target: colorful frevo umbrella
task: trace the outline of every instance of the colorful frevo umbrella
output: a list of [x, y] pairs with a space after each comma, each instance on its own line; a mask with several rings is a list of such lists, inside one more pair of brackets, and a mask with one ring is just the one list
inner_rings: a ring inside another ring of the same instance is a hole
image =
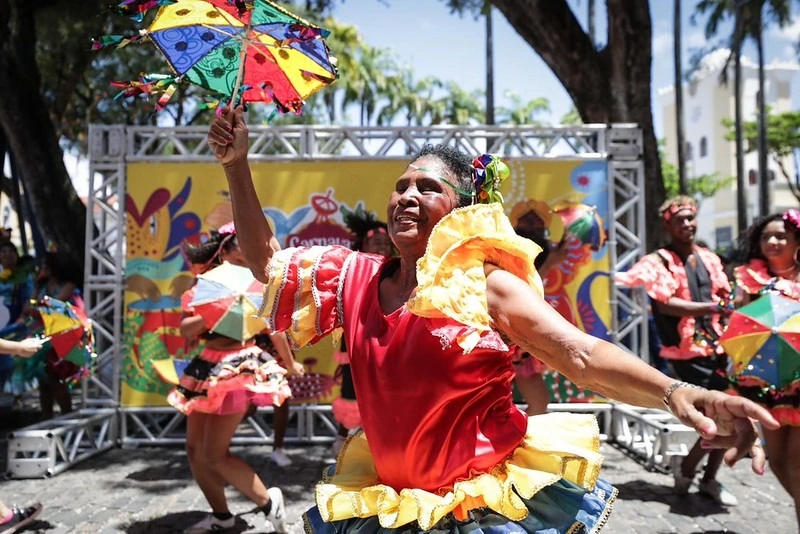
[[132, 42], [148, 40], [156, 45], [173, 71], [172, 75], [144, 75], [136, 82], [112, 82], [113, 86], [123, 89], [119, 96], [134, 96], [142, 94], [160, 94], [157, 110], [164, 107], [180, 82], [189, 82], [209, 90], [227, 102], [259, 102], [274, 103], [279, 111], [299, 113], [306, 98], [337, 79], [336, 60], [331, 54], [324, 40], [328, 33], [267, 0], [126, 0], [117, 7], [119, 11], [141, 19], [143, 12], [150, 8], [159, 8], [150, 26], [135, 37], [109, 36], [95, 40], [94, 49], [111, 45], [124, 46]]
[[589, 244], [592, 251], [599, 251], [607, 240], [607, 236], [603, 220], [599, 215], [595, 206], [578, 203], [563, 203], [555, 207], [553, 211], [561, 218], [566, 232], [572, 235], [579, 240], [581, 244]]
[[730, 373], [740, 386], [754, 386], [773, 391], [786, 388], [800, 380], [800, 302], [774, 292], [770, 292], [747, 305], [742, 307], [731, 315], [727, 329], [720, 341], [730, 359]]
[[60, 359], [75, 363], [84, 373], [89, 371], [93, 357], [93, 345], [94, 341], [91, 323], [83, 311], [69, 303], [49, 297], [34, 302], [32, 308], [38, 313], [42, 326], [42, 333], [47, 340], [43, 349], [51, 348]]
[[241, 341], [248, 340], [267, 328], [266, 320], [256, 315], [263, 300], [263, 285], [254, 278], [249, 269], [228, 263], [224, 263], [198, 277], [194, 297], [190, 304], [202, 318], [210, 331]]
[[154, 360], [152, 363], [154, 369], [163, 382], [168, 384], [177, 385], [185, 370], [191, 361], [191, 360], [172, 358], [166, 358], [164, 359]]

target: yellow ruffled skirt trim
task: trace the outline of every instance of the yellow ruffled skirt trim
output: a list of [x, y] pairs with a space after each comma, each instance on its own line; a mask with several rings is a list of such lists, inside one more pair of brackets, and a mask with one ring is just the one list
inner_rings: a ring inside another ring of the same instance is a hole
[[351, 437], [341, 451], [334, 474], [316, 485], [315, 499], [323, 521], [330, 521], [377, 516], [383, 528], [396, 528], [417, 520], [422, 530], [428, 530], [451, 511], [459, 519], [466, 518], [469, 510], [487, 507], [514, 521], [523, 520], [529, 512], [520, 497], [530, 499], [539, 491], [563, 478], [592, 491], [597, 480], [603, 458], [599, 451], [599, 431], [595, 417], [591, 415], [558, 413], [529, 417], [527, 432], [521, 443], [506, 460], [491, 471], [466, 480], [455, 482], [451, 490], [438, 494], [419, 489], [403, 489], [399, 492], [379, 482], [366, 438], [362, 432]]

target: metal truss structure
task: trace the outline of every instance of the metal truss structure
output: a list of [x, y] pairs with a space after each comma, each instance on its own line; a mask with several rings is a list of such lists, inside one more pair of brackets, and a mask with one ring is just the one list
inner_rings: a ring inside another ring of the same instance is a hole
[[116, 410], [112, 408], [104, 409], [84, 409], [59, 418], [46, 421], [9, 433], [8, 456], [8, 475], [18, 478], [33, 478], [54, 476], [81, 461], [116, 446], [117, 420]]
[[699, 435], [693, 429], [682, 424], [669, 413], [659, 410], [640, 408], [622, 404], [613, 404], [610, 440], [639, 460], [649, 469], [664, 472], [669, 472], [671, 457], [676, 456], [686, 456]]
[[[317, 126], [251, 127], [249, 156], [252, 161], [290, 161], [406, 158], [427, 143], [448, 144], [474, 154], [487, 152], [526, 160], [574, 159], [607, 162], [609, 203], [608, 240], [611, 275], [628, 267], [645, 253], [644, 174], [641, 130], [632, 124], [555, 127], [434, 126], [426, 127], [339, 127]], [[181, 417], [168, 408], [120, 408], [122, 340], [124, 306], [126, 165], [133, 162], [214, 162], [206, 141], [207, 127], [137, 127], [93, 125], [89, 129], [90, 179], [86, 233], [86, 266], [84, 290], [87, 312], [94, 322], [96, 342], [96, 373], [83, 384], [83, 407], [117, 409], [122, 445], [173, 444], [182, 437]], [[647, 360], [647, 316], [643, 293], [622, 291], [612, 284], [610, 300], [612, 311], [610, 334], [614, 341]], [[293, 405], [290, 436], [294, 441], [309, 442], [334, 439], [335, 429], [328, 406]], [[270, 442], [269, 411], [261, 411], [244, 426], [236, 442]], [[69, 428], [71, 418], [55, 419]]]

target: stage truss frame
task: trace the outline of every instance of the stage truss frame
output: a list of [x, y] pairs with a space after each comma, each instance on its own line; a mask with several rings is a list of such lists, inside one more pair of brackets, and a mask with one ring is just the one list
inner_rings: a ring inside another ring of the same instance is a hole
[[[427, 127], [341, 127], [321, 126], [251, 127], [250, 132], [250, 161], [293, 161], [403, 158], [427, 143], [451, 144], [473, 154], [488, 152], [527, 160], [578, 159], [605, 161], [608, 166], [609, 222], [609, 258], [612, 274], [630, 266], [645, 253], [644, 171], [641, 129], [632, 124], [548, 127], [431, 126]], [[207, 127], [156, 127], [91, 125], [89, 132], [90, 162], [90, 183], [86, 235], [85, 297], [88, 314], [94, 322], [97, 346], [97, 372], [83, 385], [83, 404], [88, 408], [118, 407], [121, 441], [124, 446], [174, 444], [181, 417], [163, 408], [120, 408], [124, 279], [126, 164], [133, 162], [210, 162], [215, 161], [206, 142]], [[611, 284], [611, 338], [647, 361], [647, 323], [646, 302], [642, 291], [623, 291]], [[293, 438], [305, 442], [334, 439], [335, 433], [328, 406], [292, 405]], [[260, 413], [249, 421], [250, 435], [237, 436], [236, 441], [250, 442], [250, 438], [263, 442], [271, 441], [271, 431]]]

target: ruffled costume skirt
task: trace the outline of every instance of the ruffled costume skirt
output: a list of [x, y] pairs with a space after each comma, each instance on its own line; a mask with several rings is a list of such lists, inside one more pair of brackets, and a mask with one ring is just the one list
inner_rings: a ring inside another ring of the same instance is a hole
[[797, 385], [781, 389], [774, 389], [760, 385], [754, 385], [742, 380], [734, 380], [733, 388], [729, 393], [740, 395], [753, 401], [769, 410], [773, 417], [783, 426], [800, 426], [800, 389]]
[[349, 364], [350, 361], [348, 353], [343, 351], [338, 351], [333, 353], [333, 358], [339, 365], [336, 372], [337, 377], [340, 381], [340, 396], [333, 401], [331, 406], [334, 419], [345, 428], [349, 430], [353, 430], [361, 427], [361, 417], [359, 408], [356, 400], [356, 396]]
[[279, 406], [292, 395], [285, 377], [285, 371], [270, 355], [254, 345], [225, 351], [204, 348], [199, 356], [194, 358], [186, 368], [177, 385], [168, 396], [168, 402], [186, 415], [196, 412], [223, 415], [246, 412], [251, 405], [262, 406], [274, 405]]
[[425, 532], [448, 533], [494, 533], [563, 534], [599, 532], [606, 522], [617, 494], [616, 489], [598, 478], [602, 460], [599, 450], [599, 431], [594, 416], [559, 413], [529, 417], [526, 436], [505, 461], [486, 473], [474, 473], [471, 478], [454, 482], [453, 486], [432, 493], [421, 489], [407, 488], [399, 491], [381, 484], [377, 476], [366, 437], [361, 433], [351, 436], [343, 447], [336, 465], [327, 468], [315, 490], [316, 506], [304, 515], [305, 531], [317, 533], [408, 533]]

